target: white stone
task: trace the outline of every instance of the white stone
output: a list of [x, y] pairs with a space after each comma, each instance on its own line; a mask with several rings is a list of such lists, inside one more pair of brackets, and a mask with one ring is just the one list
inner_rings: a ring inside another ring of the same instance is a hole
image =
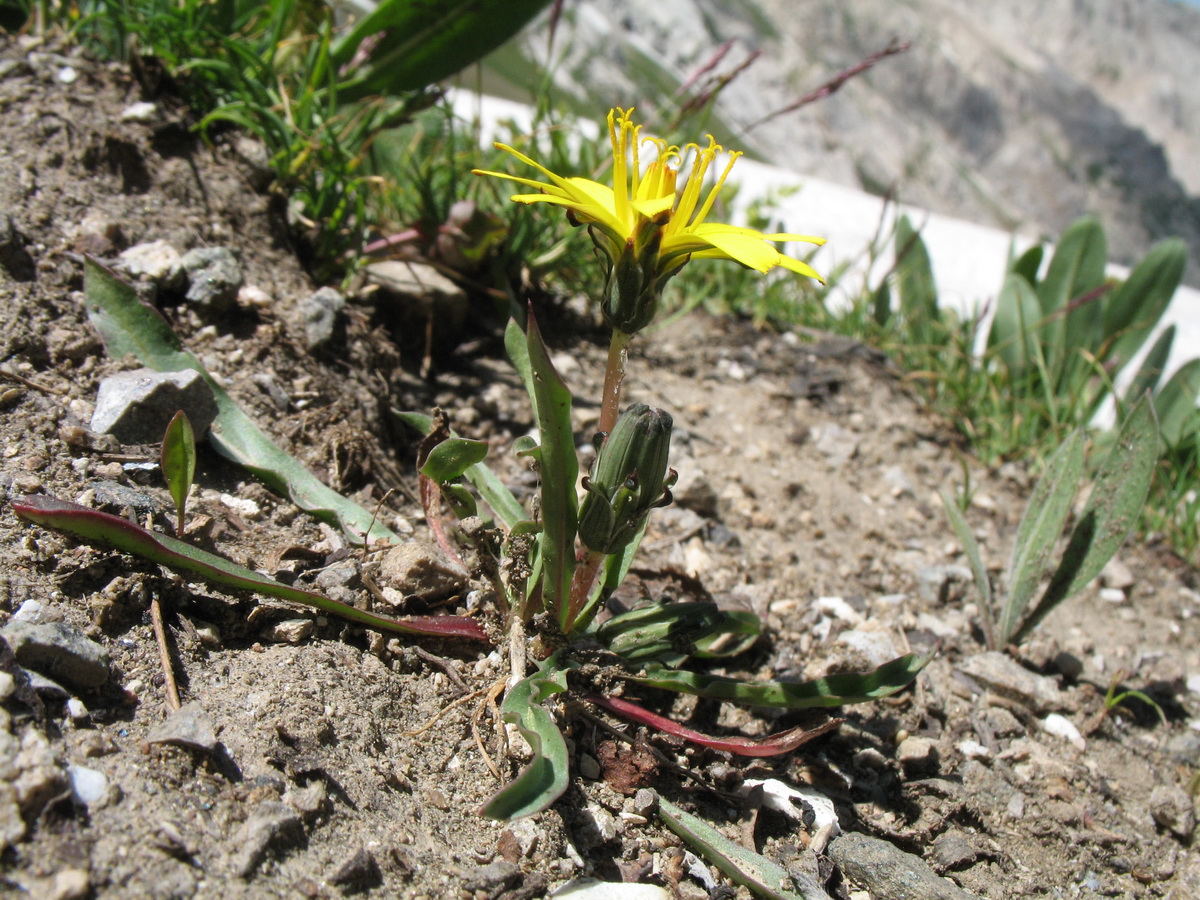
[[157, 114], [157, 104], [145, 101], [140, 101], [132, 104], [123, 110], [120, 117], [122, 121], [129, 121], [143, 123], [151, 122]]
[[1061, 714], [1054, 713], [1047, 716], [1042, 722], [1042, 727], [1046, 732], [1064, 739], [1081, 751], [1086, 750], [1086, 742], [1077, 728], [1071, 721]]
[[91, 806], [107, 799], [109, 782], [107, 776], [97, 770], [78, 765], [69, 765], [68, 770], [68, 776], [70, 781], [72, 793], [76, 800], [86, 806]]
[[569, 898], [569, 900], [670, 900], [671, 896], [665, 889], [655, 885], [644, 884], [610, 883], [588, 878], [578, 878], [568, 882], [551, 894], [551, 898]]

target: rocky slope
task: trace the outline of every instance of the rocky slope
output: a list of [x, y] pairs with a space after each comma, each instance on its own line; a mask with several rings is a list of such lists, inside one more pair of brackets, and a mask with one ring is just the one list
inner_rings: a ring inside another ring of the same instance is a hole
[[[895, 188], [901, 200], [984, 224], [1055, 235], [1085, 211], [1104, 219], [1117, 261], [1129, 263], [1161, 236], [1182, 235], [1200, 260], [1200, 94], [1188, 89], [1200, 76], [1200, 10], [1163, 0], [1025, 0], [983, 5], [966, 0], [862, 0], [851, 5], [783, 0], [666, 0], [655, 5], [618, 0], [582, 0], [568, 6], [554, 52], [557, 85], [589, 113], [612, 104], [636, 104], [647, 110], [701, 68], [726, 41], [733, 46], [714, 71], [730, 73], [757, 49], [762, 55], [726, 87], [711, 124], [719, 139], [750, 148], [767, 160], [818, 177], [880, 193]], [[847, 84], [830, 98], [790, 114], [754, 124], [895, 39], [911, 42], [911, 49]], [[536, 59], [546, 59], [545, 28], [528, 29], [523, 52]], [[1200, 266], [1193, 262], [1188, 281], [1200, 285]]]

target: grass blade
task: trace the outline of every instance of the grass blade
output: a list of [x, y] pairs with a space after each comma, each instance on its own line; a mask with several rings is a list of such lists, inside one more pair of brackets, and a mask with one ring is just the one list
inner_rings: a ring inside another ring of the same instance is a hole
[[118, 359], [131, 352], [148, 368], [164, 372], [192, 369], [200, 373], [212, 388], [219, 413], [208, 434], [209, 443], [223, 456], [245, 467], [263, 482], [317, 518], [340, 526], [354, 542], [385, 540], [399, 543], [399, 538], [369, 512], [326, 486], [271, 440], [235, 403], [224, 388], [215, 382], [195, 356], [182, 348], [178, 337], [155, 309], [139, 300], [133, 288], [91, 257], [86, 260], [84, 286], [90, 320], [100, 333], [111, 358]]
[[832, 900], [818, 884], [810, 884], [802, 891], [788, 872], [776, 863], [728, 839], [711, 825], [659, 796], [659, 815], [668, 827], [696, 850], [698, 854], [715, 865], [730, 878], [762, 897], [772, 900]]
[[980, 600], [982, 621], [986, 642], [989, 648], [996, 649], [995, 633], [996, 629], [994, 605], [990, 582], [986, 568], [983, 563], [980, 548], [963, 514], [952, 497], [943, 490], [940, 494], [947, 517], [967, 556]]
[[893, 694], [908, 685], [933, 657], [936, 649], [926, 656], [910, 654], [887, 663], [870, 672], [836, 674], [806, 682], [748, 682], [729, 677], [651, 667], [642, 676], [628, 676], [629, 680], [639, 684], [714, 699], [731, 701], [747, 705], [794, 709], [837, 706], [874, 700]]
[[1052, 456], [1031, 495], [1014, 540], [1012, 553], [1004, 579], [1005, 598], [996, 635], [996, 646], [1005, 646], [1013, 637], [1046, 569], [1050, 555], [1062, 533], [1074, 497], [1082, 481], [1084, 454], [1084, 439], [1081, 431], [1075, 430]]
[[233, 589], [252, 591], [314, 608], [382, 631], [490, 641], [482, 626], [473, 619], [455, 616], [418, 616], [395, 619], [337, 602], [321, 594], [281, 583], [223, 558], [163, 534], [153, 533], [120, 517], [47, 496], [25, 496], [11, 505], [20, 517], [47, 527], [67, 532], [89, 541], [99, 541], [178, 572], [196, 574], [210, 583]]
[[1176, 331], [1176, 326], [1172, 324], [1165, 328], [1141, 362], [1140, 366], [1123, 398], [1126, 405], [1133, 405], [1147, 392], [1153, 392], [1157, 386], [1166, 367], [1170, 354]]
[[567, 689], [565, 670], [557, 668], [556, 657], [551, 657], [539, 672], [524, 679], [509, 690], [501, 706], [501, 716], [505, 722], [515, 725], [533, 750], [533, 758], [517, 777], [493, 796], [481, 810], [481, 814], [493, 819], [508, 820], [535, 814], [549, 807], [563, 794], [569, 784], [569, 756], [565, 740], [551, 714], [542, 704], [548, 698]]
[[1097, 473], [1089, 499], [1072, 533], [1062, 559], [1045, 592], [1035, 608], [1011, 637], [1017, 643], [1026, 636], [1060, 603], [1077, 592], [1096, 576], [1125, 540], [1136, 523], [1149, 490], [1158, 458], [1160, 441], [1153, 406], [1148, 398], [1143, 398], [1126, 419], [1114, 445]]

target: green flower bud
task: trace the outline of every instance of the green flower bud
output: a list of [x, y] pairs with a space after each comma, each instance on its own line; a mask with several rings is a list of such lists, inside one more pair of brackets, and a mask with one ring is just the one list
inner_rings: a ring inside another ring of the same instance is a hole
[[620, 552], [641, 528], [650, 510], [671, 502], [670, 488], [677, 477], [672, 470], [668, 476], [667, 464], [673, 419], [668, 413], [638, 403], [631, 406], [619, 417], [613, 431], [600, 448], [590, 476], [583, 479], [583, 486], [587, 494], [580, 509], [578, 532], [585, 546], [594, 551], [609, 554]]
[[593, 229], [593, 241], [609, 263], [601, 306], [606, 322], [613, 328], [628, 334], [634, 334], [652, 322], [658, 310], [662, 290], [667, 280], [679, 270], [680, 266], [667, 273], [659, 272], [659, 253], [662, 241], [662, 229], [669, 216], [665, 214], [655, 219], [646, 220], [637, 233], [618, 248], [607, 236]]

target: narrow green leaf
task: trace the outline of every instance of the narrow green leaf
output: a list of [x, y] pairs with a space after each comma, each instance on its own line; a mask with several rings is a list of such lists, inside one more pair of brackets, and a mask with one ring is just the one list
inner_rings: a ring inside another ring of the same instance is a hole
[[543, 571], [543, 601], [546, 609], [558, 616], [560, 627], [566, 632], [570, 590], [575, 561], [578, 465], [571, 422], [571, 393], [555, 370], [540, 334], [531, 310], [528, 318], [527, 349], [531, 368], [540, 437], [541, 512], [543, 521], [541, 548]]
[[878, 326], [885, 326], [891, 317], [891, 289], [888, 281], [884, 280], [872, 295], [871, 305], [872, 311], [872, 318]]
[[912, 226], [906, 215], [901, 217], [897, 223], [895, 242], [897, 280], [899, 307], [914, 342], [920, 345], [929, 345], [932, 340], [932, 327], [938, 317], [938, 301], [936, 285], [928, 252], [920, 235]]
[[1028, 502], [1015, 538], [1010, 559], [1003, 581], [1005, 596], [996, 636], [997, 646], [1005, 646], [1011, 641], [1046, 569], [1050, 555], [1062, 533], [1074, 497], [1080, 486], [1083, 474], [1084, 436], [1080, 430], [1075, 430], [1051, 457]]
[[194, 479], [196, 464], [196, 448], [194, 432], [189, 419], [183, 410], [179, 410], [168, 424], [161, 447], [161, 466], [166, 483], [176, 507], [177, 514], [176, 533], [181, 537], [184, 532], [186, 503], [189, 491]]
[[[1146, 393], [1154, 391], [1167, 365], [1176, 331], [1175, 325], [1171, 324], [1161, 333], [1143, 359], [1137, 372], [1124, 395], [1124, 403], [1131, 406]], [[1162, 417], [1160, 412], [1160, 422]]]
[[1170, 446], [1175, 447], [1189, 434], [1189, 424], [1195, 413], [1200, 392], [1200, 359], [1193, 359], [1181, 366], [1154, 397], [1154, 406], [1160, 422], [1163, 440]]
[[924, 657], [910, 654], [887, 663], [870, 672], [837, 674], [805, 682], [748, 682], [733, 678], [650, 666], [644, 675], [627, 677], [633, 682], [676, 692], [756, 706], [794, 709], [836, 706], [870, 701], [893, 694], [908, 685], [933, 657], [934, 651]]
[[317, 593], [281, 583], [225, 559], [164, 534], [153, 533], [120, 517], [47, 496], [26, 496], [12, 504], [14, 511], [23, 518], [44, 526], [67, 532], [89, 541], [98, 541], [179, 572], [200, 576], [210, 583], [233, 589], [251, 591], [308, 606], [380, 630], [400, 633], [464, 638], [483, 641], [490, 640], [481, 625], [473, 619], [455, 616], [414, 616], [396, 620], [338, 602]]
[[967, 556], [980, 601], [982, 623], [988, 648], [995, 649], [996, 620], [990, 581], [984, 564], [979, 546], [963, 514], [954, 500], [947, 492], [941, 490], [940, 494], [947, 517]]
[[567, 689], [566, 671], [557, 667], [557, 657], [550, 657], [538, 672], [522, 680], [509, 690], [501, 706], [501, 716], [505, 722], [515, 725], [533, 750], [533, 757], [524, 770], [511, 782], [490, 798], [480, 812], [487, 817], [499, 820], [508, 820], [536, 814], [551, 806], [567, 788], [569, 781], [569, 755], [565, 741], [551, 714], [542, 704], [546, 699]]
[[730, 878], [761, 896], [773, 900], [830, 900], [829, 895], [815, 882], [804, 886], [803, 891], [786, 869], [769, 859], [728, 839], [711, 825], [660, 796], [658, 810], [663, 822], [702, 857], [716, 866]]
[[340, 526], [354, 542], [385, 540], [399, 543], [399, 537], [365, 510], [322, 483], [267, 437], [210, 375], [195, 356], [181, 347], [180, 341], [163, 317], [152, 307], [140, 301], [132, 287], [89, 256], [85, 264], [84, 288], [89, 318], [102, 337], [110, 356], [116, 360], [131, 353], [149, 368], [164, 372], [192, 369], [200, 373], [212, 387], [219, 413], [209, 432], [208, 441], [222, 455], [239, 464], [301, 508], [320, 519]]
[[1107, 298], [1104, 307], [1103, 334], [1112, 343], [1104, 357], [1106, 363], [1116, 363], [1109, 370], [1114, 377], [1139, 350], [1160, 319], [1181, 283], [1187, 260], [1186, 244], [1180, 239], [1174, 238], [1159, 243], [1136, 265], [1124, 283]]
[[443, 484], [463, 476], [468, 468], [485, 460], [488, 450], [488, 442], [452, 437], [434, 447], [420, 471], [435, 482]]
[[1072, 532], [1062, 559], [1041, 599], [1011, 639], [1017, 643], [1026, 636], [1060, 603], [1077, 592], [1093, 579], [1124, 542], [1137, 521], [1151, 484], [1159, 455], [1159, 434], [1153, 407], [1148, 398], [1143, 398], [1131, 412], [1122, 427], [1115, 443], [1096, 475], [1088, 502]]

